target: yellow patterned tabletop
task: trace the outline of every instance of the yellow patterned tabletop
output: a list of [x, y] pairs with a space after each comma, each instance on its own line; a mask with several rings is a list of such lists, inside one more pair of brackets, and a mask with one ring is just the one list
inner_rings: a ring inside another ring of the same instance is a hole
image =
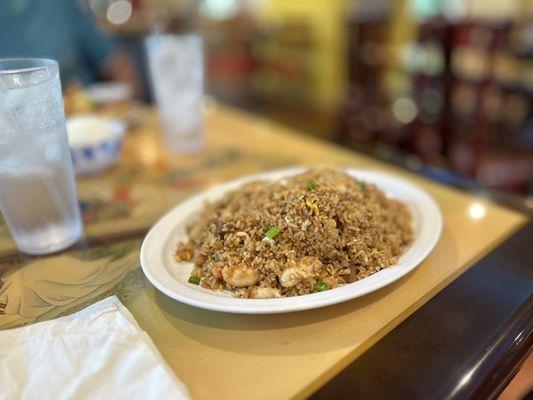
[[[70, 251], [46, 257], [32, 258], [17, 253], [4, 224], [0, 222], [0, 328], [9, 328], [44, 320], [73, 312], [110, 294], [117, 294], [150, 336], [176, 374], [189, 388], [194, 398], [242, 399], [297, 398], [305, 397], [355, 358], [525, 222], [525, 216], [352, 151], [310, 138], [262, 119], [218, 105], [212, 105], [206, 112], [207, 147], [201, 154], [190, 156], [171, 156], [162, 147], [156, 115], [151, 109], [139, 109], [137, 117], [141, 124], [129, 132], [119, 165], [101, 176], [78, 180], [78, 191], [85, 224], [85, 240]], [[364, 297], [326, 308], [289, 314], [267, 315], [235, 315], [205, 311], [178, 303], [161, 294], [144, 278], [139, 265], [139, 249], [145, 232], [159, 217], [185, 197], [210, 185], [247, 174], [292, 165], [312, 165], [331, 164], [381, 170], [394, 173], [419, 185], [433, 196], [442, 210], [444, 223], [441, 239], [432, 253], [415, 271], [394, 284]]]

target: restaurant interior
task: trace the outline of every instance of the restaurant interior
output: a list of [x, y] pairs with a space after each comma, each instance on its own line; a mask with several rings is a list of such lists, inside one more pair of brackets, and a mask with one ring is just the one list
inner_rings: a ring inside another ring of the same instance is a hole
[[338, 399], [533, 399], [533, 267], [530, 248], [533, 238], [533, 0], [1, 0], [0, 13], [0, 398]]
[[437, 166], [493, 188], [531, 194], [533, 133], [531, 102], [533, 79], [531, 19], [532, 7], [530, 1], [343, 1], [240, 1], [236, 0], [204, 1], [142, 0], [118, 2], [95, 0], [87, 2], [97, 24], [126, 50], [135, 63], [142, 90], [137, 98], [150, 103], [152, 98], [143, 48], [145, 36], [156, 29], [171, 31], [193, 30], [204, 38], [205, 55], [206, 93], [215, 99], [283, 123], [311, 135], [315, 135], [357, 150], [386, 158], [399, 154], [411, 156], [411, 160]]

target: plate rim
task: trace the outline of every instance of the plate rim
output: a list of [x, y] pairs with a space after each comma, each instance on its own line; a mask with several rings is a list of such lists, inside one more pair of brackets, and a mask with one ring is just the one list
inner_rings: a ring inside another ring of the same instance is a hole
[[[209, 187], [180, 201], [153, 224], [143, 241], [140, 253], [140, 261], [143, 272], [151, 284], [162, 293], [174, 300], [196, 307], [212, 311], [242, 314], [268, 314], [294, 312], [329, 306], [357, 298], [378, 290], [393, 283], [416, 269], [435, 247], [441, 235], [443, 223], [442, 214], [436, 202], [426, 191], [410, 181], [393, 174], [379, 170], [350, 167], [339, 167], [335, 168], [351, 174], [376, 176], [383, 180], [392, 180], [409, 191], [413, 198], [420, 198], [424, 200], [424, 206], [429, 206], [430, 212], [435, 218], [432, 222], [431, 237], [426, 239], [427, 243], [420, 252], [415, 254], [408, 266], [395, 265], [381, 270], [364, 279], [323, 292], [297, 296], [269, 299], [246, 299], [222, 296], [213, 294], [188, 287], [170, 274], [164, 264], [155, 270], [149, 266], [148, 251], [155, 249], [150, 247], [160, 231], [172, 226], [170, 232], [174, 231], [178, 224], [172, 224], [171, 218], [182, 208], [189, 203], [209, 197], [212, 192], [222, 190], [226, 192], [240, 186], [245, 182], [258, 179], [265, 179], [280, 176], [278, 179], [310, 169], [305, 166], [278, 169], [247, 175]], [[156, 273], [158, 269], [164, 269], [167, 274], [180, 285], [185, 293], [189, 292], [190, 296], [175, 292], [166, 285], [160, 281]], [[169, 233], [166, 239], [154, 244], [159, 250], [160, 255], [164, 255]], [[354, 292], [346, 289], [366, 280], [364, 287]], [[218, 301], [207, 301], [196, 298], [199, 294], [211, 296]], [[369, 179], [370, 183], [380, 184]], [[398, 272], [396, 268], [405, 268]], [[407, 254], [408, 249], [400, 258]]]

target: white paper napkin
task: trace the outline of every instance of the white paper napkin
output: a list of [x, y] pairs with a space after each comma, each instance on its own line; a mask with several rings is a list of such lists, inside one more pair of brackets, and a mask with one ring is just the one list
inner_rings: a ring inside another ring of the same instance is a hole
[[0, 332], [0, 399], [186, 399], [190, 398], [186, 388], [176, 377], [164, 361], [147, 334], [139, 326], [133, 317], [114, 295], [72, 315], [19, 328]]

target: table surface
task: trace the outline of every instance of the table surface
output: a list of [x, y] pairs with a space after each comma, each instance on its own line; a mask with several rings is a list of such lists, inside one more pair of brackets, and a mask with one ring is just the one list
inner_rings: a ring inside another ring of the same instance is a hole
[[[194, 398], [276, 398], [305, 397], [329, 380], [459, 275], [526, 223], [527, 216], [363, 155], [309, 137], [259, 118], [212, 103], [206, 110], [206, 149], [198, 155], [174, 156], [163, 151], [156, 114], [151, 109], [139, 108], [135, 113], [140, 124], [127, 135], [122, 156], [118, 166], [102, 175], [78, 180], [78, 191], [85, 224], [85, 238], [72, 249], [47, 257], [30, 257], [17, 253], [4, 224], [0, 224], [0, 328], [9, 328], [44, 320], [70, 313], [111, 294], [116, 294], [148, 333], [168, 363], [189, 388]], [[402, 176], [426, 190], [439, 204], [445, 221], [442, 236], [433, 252], [413, 273], [386, 288], [361, 298], [326, 308], [289, 314], [253, 316], [210, 312], [175, 302], [157, 291], [145, 278], [139, 266], [139, 248], [147, 229], [163, 214], [181, 200], [207, 186], [247, 174], [292, 165], [320, 165], [324, 164], [383, 170]]]

